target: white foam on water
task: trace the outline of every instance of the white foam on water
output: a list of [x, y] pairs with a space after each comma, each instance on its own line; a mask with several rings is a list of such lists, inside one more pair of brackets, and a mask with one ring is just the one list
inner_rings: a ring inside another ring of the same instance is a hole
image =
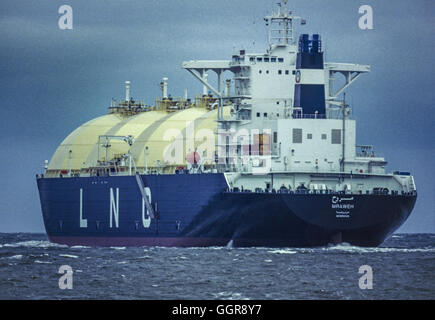
[[435, 248], [432, 247], [428, 248], [400, 248], [378, 247], [362, 247], [354, 246], [347, 244], [341, 244], [339, 245], [333, 246], [323, 249], [329, 251], [339, 251], [355, 253], [384, 253], [399, 252], [403, 253], [422, 252], [435, 252]]
[[10, 256], [9, 259], [15, 259], [19, 260], [23, 258], [23, 255], [13, 255], [15, 256]]
[[35, 260], [34, 263], [41, 264], [52, 264], [52, 262], [46, 261]]
[[227, 247], [219, 246], [212, 246], [208, 247], [196, 247], [191, 249], [200, 250], [222, 250], [226, 248]]
[[75, 255], [65, 254], [59, 254], [60, 257], [74, 258], [78, 258], [79, 257]]
[[250, 299], [242, 295], [241, 293], [228, 291], [222, 291], [224, 292], [212, 293], [212, 294], [215, 298], [219, 299], [236, 300], [250, 300]]
[[50, 241], [42, 240], [32, 240], [30, 241], [25, 241], [13, 243], [9, 243], [1, 245], [0, 244], [0, 248], [5, 247], [10, 247], [14, 248], [19, 247], [28, 247], [47, 248], [51, 247], [64, 248], [68, 246], [64, 245], [48, 242]]
[[333, 250], [340, 251], [359, 251], [364, 249], [366, 248], [355, 246], [353, 246], [348, 243], [342, 243], [334, 245], [330, 244], [326, 247], [321, 248], [324, 250], [330, 250], [335, 251]]
[[297, 251], [286, 249], [280, 249], [276, 250], [268, 251], [269, 253], [280, 254], [296, 254], [297, 252]]
[[268, 259], [264, 260], [264, 262], [270, 263], [273, 261], [271, 259]]
[[118, 250], [124, 250], [127, 248], [125, 247], [110, 247], [111, 249]]
[[83, 249], [92, 248], [90, 246], [86, 246], [77, 245], [75, 246], [70, 247], [73, 249]]

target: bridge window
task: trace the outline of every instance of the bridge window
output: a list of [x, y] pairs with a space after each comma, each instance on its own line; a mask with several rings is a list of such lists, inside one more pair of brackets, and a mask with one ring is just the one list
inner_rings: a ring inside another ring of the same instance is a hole
[[257, 62], [262, 62], [262, 58], [261, 57], [257, 57]]
[[276, 62], [276, 57], [272, 57], [271, 60], [271, 62]]
[[278, 74], [281, 75], [282, 74], [282, 70], [278, 70]]
[[249, 61], [254, 62], [255, 60], [255, 58], [253, 57], [251, 57], [250, 56]]
[[267, 57], [265, 57], [264, 60], [264, 62], [269, 62], [269, 58]]
[[284, 62], [284, 59], [282, 58], [278, 58], [278, 62]]
[[293, 128], [293, 143], [302, 143], [302, 129], [297, 128]]
[[289, 70], [285, 70], [285, 74], [288, 75], [289, 74]]
[[331, 143], [334, 144], [341, 144], [341, 130], [339, 129], [332, 129], [331, 132]]
[[326, 140], [327, 139], [327, 135], [326, 134], [322, 134], [321, 137], [322, 140]]
[[312, 134], [310, 133], [307, 134], [307, 139], [312, 139]]

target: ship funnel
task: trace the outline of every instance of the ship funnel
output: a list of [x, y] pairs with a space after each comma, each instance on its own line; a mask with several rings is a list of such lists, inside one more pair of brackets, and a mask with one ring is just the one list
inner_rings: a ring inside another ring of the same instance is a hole
[[126, 94], [125, 101], [129, 101], [130, 99], [130, 81], [125, 81], [125, 92]]
[[230, 96], [230, 89], [231, 83], [231, 79], [227, 79], [226, 81], [225, 96], [228, 97]]
[[167, 99], [168, 97], [168, 78], [164, 77], [162, 80], [162, 84], [161, 82], [162, 88], [162, 97], [163, 99]]
[[[203, 85], [203, 96], [206, 96], [208, 94], [208, 90], [207, 86]], [[204, 81], [207, 82], [209, 81], [207, 81], [208, 77], [208, 74], [206, 73], [204, 73], [203, 76]]]

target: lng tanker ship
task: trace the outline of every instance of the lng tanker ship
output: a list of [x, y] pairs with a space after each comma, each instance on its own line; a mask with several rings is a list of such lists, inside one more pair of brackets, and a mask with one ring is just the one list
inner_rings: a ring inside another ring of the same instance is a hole
[[[126, 81], [126, 99], [112, 101], [107, 114], [87, 122], [72, 132], [61, 144], [45, 167], [45, 173], [36, 175], [45, 227], [50, 241], [70, 245], [121, 246], [222, 246], [230, 243], [234, 246], [322, 246], [332, 243], [346, 242], [357, 246], [378, 246], [404, 222], [413, 209], [417, 195], [413, 177], [407, 172], [385, 173], [386, 159], [375, 154], [373, 146], [356, 144], [356, 123], [344, 95], [345, 90], [363, 74], [371, 71], [368, 65], [325, 62], [320, 35], [303, 34], [294, 39], [294, 22], [306, 23], [287, 9], [287, 1], [281, 1], [277, 11], [263, 19], [270, 29], [267, 50], [262, 53], [250, 53], [241, 49], [228, 60], [195, 60], [182, 62], [182, 67], [203, 84], [203, 94], [189, 100], [186, 92], [183, 98], [173, 98], [168, 93], [168, 78], [161, 81], [162, 95], [151, 107], [133, 99], [130, 94], [131, 83]], [[211, 84], [207, 71], [217, 74], [217, 86]], [[334, 86], [335, 77], [344, 76], [344, 84]], [[232, 78], [222, 79], [231, 72]]]

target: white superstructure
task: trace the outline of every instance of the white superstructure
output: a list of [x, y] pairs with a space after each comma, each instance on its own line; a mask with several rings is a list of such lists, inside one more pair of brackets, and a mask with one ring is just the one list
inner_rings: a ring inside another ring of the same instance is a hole
[[[270, 26], [268, 48], [265, 53], [248, 53], [241, 49], [231, 60], [213, 61], [202, 61], [198, 60], [183, 62], [183, 67], [190, 72], [219, 99], [217, 155], [221, 171], [225, 171], [230, 187], [270, 190], [283, 187], [290, 189], [307, 188], [311, 190], [338, 190], [361, 193], [372, 192], [375, 188], [400, 192], [409, 192], [415, 189], [412, 177], [407, 174], [385, 174], [385, 167], [387, 163], [384, 158], [375, 155], [372, 146], [359, 146], [356, 142], [356, 122], [351, 116], [351, 108], [345, 103], [344, 92], [361, 74], [369, 72], [371, 68], [366, 65], [324, 62], [320, 36], [301, 35], [297, 44], [293, 35], [293, 23], [298, 20], [305, 24], [304, 20], [287, 10], [287, 1], [283, 1], [276, 13], [265, 17], [266, 25]], [[234, 75], [231, 90], [223, 85], [222, 73], [230, 70]], [[214, 70], [218, 79], [217, 89], [211, 85], [205, 75]], [[343, 75], [345, 80], [342, 87], [336, 89], [333, 83], [338, 73]], [[231, 116], [224, 118], [221, 109], [231, 103]]]

